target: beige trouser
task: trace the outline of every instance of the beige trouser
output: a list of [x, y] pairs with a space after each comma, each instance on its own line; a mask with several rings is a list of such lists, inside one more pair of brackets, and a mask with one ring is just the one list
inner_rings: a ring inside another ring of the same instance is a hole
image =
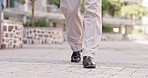
[[102, 26], [101, 9], [101, 4], [102, 0], [86, 0], [84, 1], [85, 9], [84, 19], [83, 20], [80, 11], [82, 0], [61, 0], [61, 9], [65, 16], [66, 20], [67, 35], [67, 39], [69, 44], [74, 52], [83, 49], [83, 56], [91, 56], [93, 59], [95, 56], [95, 52], [98, 47], [101, 38], [102, 30]]

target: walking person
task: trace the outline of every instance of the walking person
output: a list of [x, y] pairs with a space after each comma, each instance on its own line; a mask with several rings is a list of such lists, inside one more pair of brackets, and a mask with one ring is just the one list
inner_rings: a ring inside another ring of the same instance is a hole
[[95, 59], [95, 53], [99, 45], [100, 39], [101, 41], [102, 27], [102, 17], [101, 8], [102, 0], [84, 0], [84, 5], [85, 9], [84, 18], [82, 18], [81, 13], [80, 11], [81, 7], [82, 0], [61, 0], [61, 9], [66, 19], [66, 26], [67, 32], [66, 30], [67, 35], [67, 39], [70, 46], [73, 51], [71, 58], [71, 62], [77, 63], [81, 61], [81, 52], [83, 52], [83, 64], [84, 68], [96, 68]]

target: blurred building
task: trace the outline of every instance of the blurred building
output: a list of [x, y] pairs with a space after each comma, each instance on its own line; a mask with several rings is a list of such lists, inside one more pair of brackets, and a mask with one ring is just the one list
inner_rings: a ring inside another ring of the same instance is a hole
[[[6, 9], [4, 10], [5, 14], [5, 18], [9, 19], [13, 19], [24, 21], [24, 23], [28, 21], [27, 20], [31, 15], [31, 11], [30, 0], [25, 0], [26, 3], [24, 4], [19, 3], [14, 0], [4, 0], [6, 4]], [[59, 10], [57, 6], [48, 4], [47, 0], [36, 0], [35, 7], [35, 17], [40, 17], [38, 18], [43, 17], [53, 19], [58, 19], [63, 20], [64, 18], [65, 17], [59, 14]], [[103, 19], [103, 21], [105, 24], [109, 24], [116, 28], [119, 28], [119, 30], [125, 29], [123, 30], [127, 32], [127, 33], [132, 30], [133, 26], [133, 20], [131, 19], [122, 19], [118, 17], [105, 16]], [[127, 5], [131, 5], [136, 3], [142, 1], [142, 4], [146, 7], [148, 7], [148, 1], [146, 0], [124, 0], [125, 4]], [[148, 17], [146, 16], [141, 19], [143, 20], [136, 20], [136, 25], [138, 25], [142, 27], [142, 22], [144, 25], [142, 29], [144, 29], [148, 28], [148, 27], [145, 27], [148, 25], [144, 23], [147, 23], [148, 23], [147, 21], [148, 19]], [[52, 13], [54, 14], [49, 14]], [[17, 19], [20, 18], [21, 18], [21, 19]], [[145, 31], [147, 31], [146, 29]], [[121, 30], [120, 32], [122, 32]], [[22, 19], [23, 18], [23, 20]]]
[[[142, 20], [143, 28], [146, 34], [147, 33], [148, 35], [148, 16], [144, 16], [143, 18], [142, 16]], [[143, 0], [142, 5], [147, 8], [148, 8], [148, 0]]]
[[[22, 21], [25, 23], [26, 23], [28, 18], [30, 18], [31, 14], [31, 7], [32, 9], [31, 5], [30, 0], [25, 0], [25, 3], [20, 3], [15, 0], [4, 0], [4, 3], [6, 8], [4, 10], [4, 18], [7, 19], [11, 19], [15, 20]], [[43, 12], [47, 12], [47, 0], [36, 0], [35, 3], [35, 11], [36, 13], [40, 12], [45, 13]]]
[[143, 0], [124, 0], [124, 2], [126, 2], [130, 4], [135, 3], [142, 1]]
[[58, 7], [59, 6], [57, 6], [53, 4], [48, 4], [47, 7], [47, 12], [49, 12], [56, 13], [60, 11]]
[[[132, 19], [122, 19], [118, 17], [113, 17], [109, 15], [110, 16], [106, 15], [108, 16], [104, 16], [104, 22], [108, 24], [121, 25], [122, 24], [131, 26], [132, 24], [133, 26]], [[124, 0], [124, 3], [127, 5], [131, 5], [141, 1], [143, 0]], [[140, 19], [139, 21], [138, 19], [136, 23], [141, 23]]]
[[[25, 3], [24, 4], [20, 3], [15, 0], [4, 0], [4, 3], [6, 7], [4, 10], [4, 15], [5, 19], [10, 19], [22, 21], [25, 23], [29, 20], [26, 19], [29, 19], [31, 16], [31, 9], [32, 9], [30, 0], [25, 0]], [[59, 12], [59, 10], [57, 6], [48, 4], [47, 0], [36, 0], [35, 3], [35, 16], [37, 19], [40, 18], [57, 18], [57, 16], [60, 18], [59, 16], [54, 14], [50, 14], [51, 12], [53, 13], [57, 12], [55, 13]], [[62, 17], [63, 19], [63, 16]]]
[[[133, 27], [133, 19], [125, 18], [127, 19], [122, 19], [118, 17], [107, 17], [109, 16], [105, 17], [104, 18], [103, 20], [105, 24], [109, 24], [116, 28], [119, 28], [120, 31], [118, 32], [123, 32], [124, 30], [124, 34], [127, 33], [131, 32], [133, 29], [138, 29], [142, 30], [146, 33], [148, 33], [148, 16], [145, 16], [140, 19], [139, 19], [135, 21], [135, 25]], [[148, 0], [124, 0], [124, 3], [127, 5], [131, 5], [139, 2], [142, 3], [143, 6], [147, 8], [148, 8]]]
[[[30, 11], [31, 10], [30, 1], [31, 0], [25, 0], [25, 1], [24, 5], [23, 3], [20, 3], [14, 0], [5, 0], [6, 4], [6, 8], [18, 9], [24, 11]], [[46, 12], [47, 10], [47, 0], [36, 0], [35, 3], [35, 11], [39, 11]]]

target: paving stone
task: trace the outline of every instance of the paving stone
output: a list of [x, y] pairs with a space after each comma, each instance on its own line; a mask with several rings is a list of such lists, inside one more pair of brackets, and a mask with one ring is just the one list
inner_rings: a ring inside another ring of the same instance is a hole
[[[143, 55], [148, 56], [148, 48], [144, 47], [148, 45], [145, 45], [133, 42], [104, 42], [100, 43], [103, 44], [100, 49], [97, 50], [96, 58], [96, 63], [98, 67], [95, 69], [85, 69], [83, 68], [82, 61], [81, 62], [76, 64], [70, 62], [70, 57], [72, 53], [67, 43], [55, 45], [25, 45], [23, 49], [16, 49], [0, 50], [0, 78], [148, 78], [148, 58], [142, 57], [140, 56]], [[114, 46], [113, 46], [109, 44], [114, 44]]]

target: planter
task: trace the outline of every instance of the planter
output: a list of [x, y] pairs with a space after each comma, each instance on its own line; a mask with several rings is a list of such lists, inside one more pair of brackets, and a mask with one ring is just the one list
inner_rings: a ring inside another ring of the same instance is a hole
[[122, 34], [106, 33], [103, 33], [102, 35], [102, 39], [100, 40], [105, 41], [117, 41], [128, 40], [126, 41], [133, 40], [148, 40], [148, 35], [140, 34], [135, 35], [133, 34], [122, 35]]
[[128, 40], [148, 40], [148, 35], [142, 34], [130, 34], [126, 36], [130, 39]]
[[58, 42], [58, 44], [63, 42], [64, 38], [63, 37], [63, 28], [57, 27], [58, 28], [44, 27], [28, 27], [24, 29], [24, 44], [57, 44]]
[[102, 36], [101, 40], [104, 41], [119, 41], [123, 40], [123, 38], [122, 34], [118, 34], [110, 33], [103, 33]]
[[2, 22], [2, 26], [1, 31], [2, 29], [1, 33], [2, 31], [1, 35], [2, 33], [2, 40], [1, 49], [16, 48], [22, 48], [23, 46], [23, 24], [20, 22], [7, 20], [3, 20]]

